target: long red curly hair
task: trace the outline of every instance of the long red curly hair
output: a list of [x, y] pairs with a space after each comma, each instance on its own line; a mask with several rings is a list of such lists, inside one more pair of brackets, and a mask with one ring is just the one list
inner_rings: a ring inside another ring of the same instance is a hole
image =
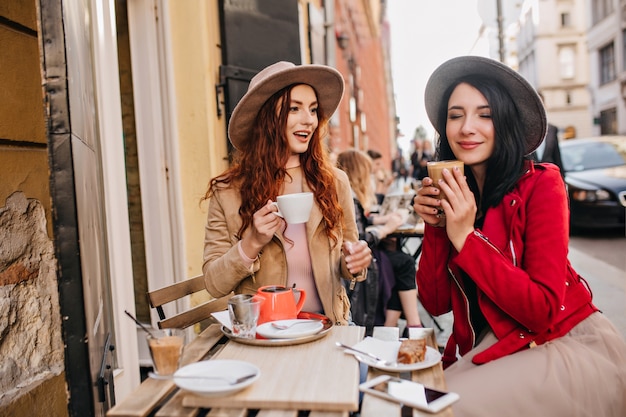
[[[239, 237], [252, 224], [253, 214], [267, 203], [268, 199], [275, 201], [288, 174], [285, 167], [291, 153], [285, 134], [292, 88], [298, 84], [293, 84], [279, 91], [264, 103], [256, 118], [251, 138], [234, 153], [231, 167], [218, 176], [211, 179], [203, 200], [210, 198], [216, 190], [225, 187], [239, 187], [242, 202], [239, 212], [243, 224], [238, 232]], [[327, 127], [328, 120], [322, 108], [317, 109], [318, 127], [313, 134], [307, 151], [300, 155], [301, 168], [308, 185], [314, 193], [315, 200], [321, 210], [326, 227], [326, 235], [336, 244], [343, 219], [343, 210], [339, 204], [332, 165], [322, 139]]]

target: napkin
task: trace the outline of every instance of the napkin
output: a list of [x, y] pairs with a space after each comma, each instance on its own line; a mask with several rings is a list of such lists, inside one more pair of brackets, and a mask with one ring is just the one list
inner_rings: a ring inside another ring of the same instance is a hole
[[214, 312], [210, 314], [217, 320], [226, 328], [230, 330], [232, 330], [232, 326], [230, 318], [229, 311], [227, 310], [222, 310], [224, 311]]
[[[399, 340], [392, 341], [382, 340], [369, 336], [368, 336], [355, 345], [351, 346], [356, 349], [373, 354], [382, 359], [393, 362], [397, 360], [398, 351], [401, 344]], [[352, 354], [358, 355], [358, 353], [347, 351]]]

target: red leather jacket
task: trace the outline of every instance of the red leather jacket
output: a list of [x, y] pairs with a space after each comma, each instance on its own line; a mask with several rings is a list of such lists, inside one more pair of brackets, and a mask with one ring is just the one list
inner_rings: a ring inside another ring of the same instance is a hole
[[569, 219], [568, 199], [559, 170], [552, 164], [528, 165], [527, 170], [513, 191], [505, 195], [500, 204], [487, 210], [482, 229], [469, 235], [460, 253], [455, 250], [448, 239], [445, 228], [426, 226], [422, 252], [416, 276], [420, 300], [427, 311], [436, 316], [452, 311], [454, 318], [452, 334], [446, 346], [443, 357], [444, 368], [456, 361], [457, 345], [460, 356], [473, 349], [476, 336], [470, 323], [468, 301], [463, 289], [461, 270], [468, 274], [477, 286], [478, 305], [499, 341], [473, 358], [474, 364], [481, 364], [562, 336], [597, 309], [591, 302], [592, 296], [585, 281], [577, 274], [568, 261]]

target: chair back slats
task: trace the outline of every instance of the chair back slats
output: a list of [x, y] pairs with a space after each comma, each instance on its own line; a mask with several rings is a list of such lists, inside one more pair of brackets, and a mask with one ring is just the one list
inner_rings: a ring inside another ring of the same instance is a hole
[[192, 308], [191, 309], [160, 321], [158, 324], [159, 328], [185, 328], [206, 319], [210, 318], [213, 312], [225, 310], [227, 306], [228, 299], [234, 295], [232, 293], [226, 296], [208, 301]]
[[153, 308], [163, 305], [199, 291], [206, 290], [203, 275], [200, 275], [153, 291], [149, 292], [149, 297], [150, 303]]
[[147, 294], [151, 308], [156, 308], [160, 321], [157, 323], [159, 328], [186, 328], [211, 317], [211, 313], [223, 310], [227, 308], [227, 301], [235, 294], [231, 293], [222, 297], [209, 300], [188, 310], [174, 315], [168, 318], [164, 314], [162, 306], [168, 303], [173, 302], [182, 298], [201, 291], [206, 291], [203, 274], [150, 292]]

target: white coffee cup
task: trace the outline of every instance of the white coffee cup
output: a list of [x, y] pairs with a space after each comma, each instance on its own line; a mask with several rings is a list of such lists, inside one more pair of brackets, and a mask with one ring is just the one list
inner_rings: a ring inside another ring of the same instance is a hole
[[277, 201], [273, 203], [280, 210], [273, 213], [279, 216], [283, 217], [288, 224], [293, 224], [304, 223], [308, 221], [313, 204], [313, 192], [304, 192], [302, 193], [285, 194], [277, 197]]

